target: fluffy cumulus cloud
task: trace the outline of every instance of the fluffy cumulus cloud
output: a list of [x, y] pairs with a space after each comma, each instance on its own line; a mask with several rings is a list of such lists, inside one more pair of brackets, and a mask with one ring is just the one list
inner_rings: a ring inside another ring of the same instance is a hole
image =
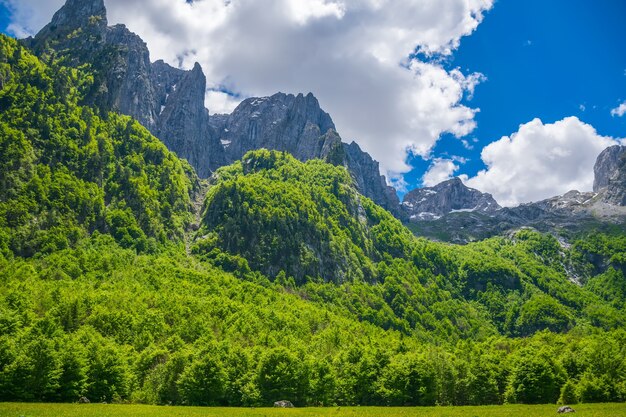
[[460, 166], [456, 164], [454, 160], [440, 158], [436, 158], [421, 179], [424, 186], [428, 187], [436, 185], [453, 177], [455, 172], [459, 170]]
[[[409, 154], [428, 156], [441, 134], [448, 132], [460, 138], [473, 130], [475, 109], [462, 104], [462, 99], [471, 94], [482, 78], [480, 74], [462, 73], [459, 69], [448, 70], [438, 63], [441, 57], [449, 56], [458, 46], [461, 38], [473, 33], [494, 0], [195, 0], [106, 0], [110, 24], [123, 23], [147, 41], [153, 59], [161, 59], [189, 69], [196, 60], [201, 63], [209, 81], [207, 104], [211, 113], [230, 111], [243, 97], [268, 95], [278, 92], [313, 92], [333, 118], [344, 141], [355, 140], [378, 160], [389, 175], [409, 171], [406, 161]], [[0, 0], [12, 7], [14, 20], [11, 30], [17, 35], [33, 34], [49, 20], [54, 10], [62, 5], [62, 0]]]
[[596, 159], [600, 152], [607, 147], [619, 143], [616, 139], [599, 135], [592, 126], [581, 121], [576, 117], [569, 117], [551, 124], [544, 124], [538, 118], [520, 126], [518, 131], [509, 136], [505, 136], [482, 149], [481, 157], [487, 168], [471, 178], [463, 177], [464, 182], [469, 186], [492, 194], [501, 205], [514, 206], [520, 203], [536, 201], [562, 194], [570, 190], [591, 191], [593, 183], [593, 167]]
[[624, 102], [617, 107], [611, 110], [611, 115], [615, 117], [615, 116], [620, 117], [626, 114], [626, 102]]

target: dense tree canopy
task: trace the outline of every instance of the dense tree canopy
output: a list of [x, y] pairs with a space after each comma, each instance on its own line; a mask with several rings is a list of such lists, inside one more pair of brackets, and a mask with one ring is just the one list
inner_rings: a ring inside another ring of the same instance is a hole
[[159, 404], [234, 405], [268, 405], [283, 398], [297, 405], [423, 405], [524, 403], [626, 400], [625, 258], [626, 242], [623, 232], [574, 237], [566, 246], [555, 237], [528, 230], [459, 247], [417, 238], [389, 213], [358, 194], [346, 169], [318, 161], [300, 162], [287, 154], [261, 150], [248, 153], [241, 161], [218, 171], [211, 181], [197, 227], [189, 227], [194, 217], [192, 202], [200, 186], [193, 170], [131, 118], [113, 114], [103, 115], [79, 103], [93, 85], [89, 68], [67, 69], [56, 62], [42, 63], [14, 40], [0, 36], [0, 401], [75, 401], [82, 395], [93, 401], [128, 401]]

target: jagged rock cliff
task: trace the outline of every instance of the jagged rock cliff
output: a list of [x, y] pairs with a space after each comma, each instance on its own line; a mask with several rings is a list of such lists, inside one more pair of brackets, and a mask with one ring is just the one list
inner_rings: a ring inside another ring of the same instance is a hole
[[620, 206], [626, 206], [626, 146], [621, 146], [617, 145], [605, 149], [599, 156], [594, 167], [595, 180], [594, 181], [594, 191], [601, 193], [603, 202], [610, 204]]
[[326, 136], [327, 131], [336, 129], [329, 115], [320, 108], [318, 101], [311, 93], [305, 96], [301, 93], [296, 96], [289, 94], [277, 93], [270, 97], [256, 98], [249, 98], [240, 103], [231, 115], [224, 119], [222, 126], [217, 126], [220, 139], [225, 147], [227, 157], [230, 161], [239, 160], [247, 151], [264, 148], [289, 152], [298, 159], [303, 161], [325, 155], [335, 141], [341, 141], [337, 136]]
[[380, 175], [379, 163], [371, 158], [369, 154], [361, 150], [358, 144], [351, 142], [350, 144], [342, 143], [342, 150], [337, 150], [335, 155], [328, 155], [327, 158], [331, 163], [337, 163], [332, 160], [341, 158], [341, 151], [343, 151], [344, 155], [343, 163], [350, 171], [356, 183], [358, 190], [364, 195], [369, 197], [378, 204], [389, 211], [402, 221], [406, 220], [406, 214], [401, 210], [400, 203], [395, 188], [387, 185], [385, 177]]
[[625, 156], [626, 146], [615, 145], [607, 148], [599, 154], [599, 155], [594, 166], [594, 178], [593, 191], [598, 192], [602, 189], [608, 187], [611, 177], [614, 176], [619, 169], [621, 159]]
[[[206, 79], [199, 64], [195, 64], [192, 70], [184, 73], [176, 83], [165, 89], [167, 93], [161, 105], [157, 125], [156, 134], [166, 145], [170, 149], [175, 151], [188, 160], [195, 169], [200, 177], [208, 177], [211, 172], [226, 163], [223, 147], [217, 138], [210, 125], [208, 111], [204, 106]], [[162, 80], [166, 79], [167, 73], [162, 73]], [[162, 62], [159, 67], [163, 66]]]
[[104, 112], [115, 111], [132, 116], [180, 156], [189, 160], [201, 176], [206, 177], [215, 169], [225, 163], [222, 146], [211, 133], [208, 113], [204, 106], [204, 93], [206, 89], [206, 80], [199, 65], [189, 72], [174, 68], [160, 61], [152, 64], [147, 46], [141, 38], [122, 25], [107, 27], [106, 9], [102, 0], [69, 0], [55, 15], [50, 23], [33, 38], [27, 39], [23, 42], [39, 55], [50, 55], [61, 59], [65, 64], [75, 66], [89, 64], [95, 74], [93, 87], [87, 96], [87, 104], [96, 106]]
[[230, 115], [219, 115], [212, 117], [212, 125], [218, 134], [229, 162], [238, 160], [248, 151], [263, 148], [289, 152], [301, 161], [317, 158], [323, 159], [336, 165], [343, 165], [349, 170], [359, 191], [399, 217], [401, 217], [398, 198], [394, 189], [386, 184], [386, 178], [380, 175], [379, 163], [375, 161], [354, 142], [350, 144], [343, 143], [330, 116], [322, 110], [317, 99], [310, 93], [297, 95], [278, 93], [270, 97], [245, 99]]
[[329, 115], [321, 109], [318, 100], [312, 95], [295, 95], [279, 93], [269, 97], [248, 99], [243, 101], [231, 115], [210, 115], [204, 105], [206, 79], [199, 64], [188, 72], [172, 67], [162, 61], [151, 62], [146, 44], [123, 25], [108, 27], [103, 0], [70, 0], [55, 14], [51, 23], [45, 27], [34, 37], [23, 42], [39, 55], [53, 55], [69, 65], [77, 66], [88, 63], [95, 74], [95, 83], [86, 100], [104, 112], [117, 111], [134, 117], [165, 143], [168, 148], [189, 161], [200, 177], [208, 177], [215, 169], [239, 159], [249, 150], [264, 148], [289, 152], [301, 160], [321, 158], [348, 168], [354, 178], [360, 192], [398, 216], [403, 217], [395, 190], [387, 185], [384, 177], [380, 175], [378, 163], [354, 143], [348, 145], [342, 142]]
[[402, 206], [411, 221], [428, 220], [436, 219], [448, 213], [462, 211], [473, 211], [483, 213], [492, 213], [501, 208], [491, 194], [481, 192], [477, 190], [465, 186], [459, 178], [454, 178], [443, 182], [433, 187], [417, 188], [404, 195]]
[[[537, 202], [522, 204], [516, 207], [506, 207], [494, 211], [482, 210], [451, 210], [448, 201], [459, 201], [459, 197], [447, 197], [435, 203], [435, 198], [425, 189], [415, 190], [405, 196], [404, 209], [413, 209], [411, 228], [416, 234], [433, 238], [461, 243], [486, 238], [522, 227], [530, 227], [546, 232], [598, 230], [626, 224], [626, 146], [614, 146], [608, 148], [598, 156], [594, 169], [594, 192], [580, 192], [575, 190]], [[418, 214], [425, 210], [437, 211], [445, 214]], [[407, 201], [414, 205], [415, 209], [406, 205]], [[445, 185], [445, 182], [431, 189]]]

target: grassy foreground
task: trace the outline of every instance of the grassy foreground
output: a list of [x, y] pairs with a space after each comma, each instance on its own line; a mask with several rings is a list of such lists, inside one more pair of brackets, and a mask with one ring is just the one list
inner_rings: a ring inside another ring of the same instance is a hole
[[[39, 416], [52, 417], [108, 417], [129, 416], [133, 417], [186, 416], [196, 416], [211, 417], [215, 416], [244, 417], [300, 416], [341, 416], [402, 417], [406, 416], [435, 417], [506, 417], [510, 416], [539, 417], [557, 415], [557, 405], [510, 405], [500, 406], [460, 407], [343, 407], [283, 409], [263, 408], [218, 408], [196, 407], [179, 407], [132, 405], [100, 404], [79, 405], [75, 404], [0, 403], [0, 417], [35, 417]], [[626, 417], [626, 403], [612, 404], [583, 404], [574, 406], [576, 417]]]

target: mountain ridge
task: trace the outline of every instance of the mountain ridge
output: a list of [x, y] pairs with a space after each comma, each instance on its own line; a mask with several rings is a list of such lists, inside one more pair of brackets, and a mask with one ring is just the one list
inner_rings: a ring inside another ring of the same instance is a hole
[[[278, 93], [268, 98], [250, 98], [243, 101], [231, 115], [210, 116], [204, 105], [206, 78], [197, 62], [191, 70], [186, 71], [172, 67], [162, 61], [150, 62], [148, 48], [141, 38], [122, 25], [107, 27], [106, 10], [103, 0], [91, 0], [86, 3], [75, 0], [67, 0], [66, 4], [54, 15], [52, 22], [43, 28], [35, 37], [23, 41], [40, 56], [47, 54], [62, 57], [69, 66], [91, 64], [97, 79], [87, 104], [95, 104], [105, 112], [113, 110], [132, 116], [166, 144], [168, 148], [189, 161], [201, 178], [209, 177], [216, 169], [236, 161], [246, 152], [253, 149], [266, 148], [289, 151], [299, 159], [325, 158], [330, 155], [346, 155], [341, 161], [336, 158], [335, 163], [347, 166], [362, 192], [398, 216], [402, 216], [397, 196], [381, 174], [378, 163], [359, 148], [342, 142], [329, 115], [321, 109], [317, 100], [312, 94], [289, 95]], [[337, 147], [346, 148], [337, 153]], [[267, 101], [273, 105], [262, 105]]]
[[[133, 118], [113, 113], [100, 119], [95, 108], [81, 104], [96, 80], [89, 71], [63, 66], [59, 61], [43, 62], [15, 40], [0, 36], [0, 401], [75, 402], [82, 396], [94, 401], [216, 406], [269, 406], [279, 398], [287, 398], [298, 406], [388, 405], [409, 406], [556, 402], [564, 398], [592, 402], [622, 401], [626, 397], [625, 302], [626, 240], [622, 229], [611, 234], [591, 233], [566, 243], [550, 235], [526, 230], [462, 246], [439, 243], [417, 238], [387, 211], [359, 192], [354, 179], [342, 163], [344, 147], [336, 147], [325, 162], [316, 158], [303, 162], [283, 151], [255, 150], [211, 176], [207, 194], [199, 196], [199, 180], [193, 169]], [[205, 196], [199, 225], [193, 226], [194, 205]]]
[[[580, 192], [575, 190], [539, 201], [501, 208], [492, 204], [487, 206], [487, 210], [481, 208], [479, 200], [469, 200], [461, 210], [453, 210], [451, 203], [457, 204], [464, 202], [462, 197], [459, 202], [458, 195], [473, 195], [477, 199], [493, 200], [491, 195], [478, 192], [473, 193], [457, 179], [455, 183], [459, 190], [442, 193], [449, 182], [445, 182], [433, 188], [426, 188], [413, 190], [405, 196], [404, 208], [411, 217], [409, 227], [418, 235], [460, 243], [487, 238], [524, 227], [531, 227], [541, 231], [554, 233], [558, 235], [569, 234], [595, 228], [608, 229], [626, 224], [626, 146], [615, 145], [607, 148], [598, 155], [594, 168], [594, 192]], [[420, 204], [415, 204], [418, 195]], [[436, 188], [439, 192], [433, 192]]]

